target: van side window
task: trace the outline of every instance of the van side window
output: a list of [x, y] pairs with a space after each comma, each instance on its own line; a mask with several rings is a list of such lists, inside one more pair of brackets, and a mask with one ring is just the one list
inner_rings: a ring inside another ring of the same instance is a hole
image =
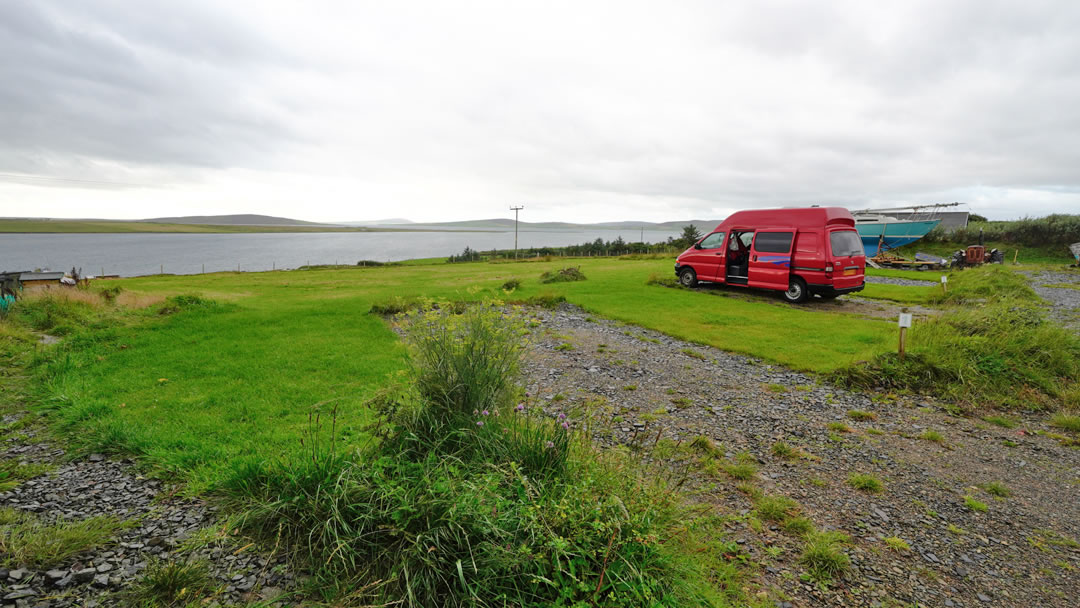
[[819, 241], [817, 233], [807, 232], [800, 232], [797, 237], [796, 242], [796, 251], [806, 253], [817, 253], [819, 250]]
[[702, 249], [714, 249], [721, 248], [725, 234], [724, 232], [717, 232], [709, 235], [702, 240], [698, 246]]
[[788, 253], [790, 250], [793, 236], [793, 232], [758, 232], [754, 243], [755, 251], [762, 253]]

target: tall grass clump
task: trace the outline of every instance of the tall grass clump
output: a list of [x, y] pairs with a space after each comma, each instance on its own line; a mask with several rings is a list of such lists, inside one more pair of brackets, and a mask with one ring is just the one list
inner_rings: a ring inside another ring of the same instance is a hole
[[582, 281], [587, 279], [579, 267], [568, 267], [555, 271], [548, 271], [543, 273], [540, 277], [540, 282], [546, 284], [550, 283]]
[[950, 283], [950, 294], [957, 294], [952, 302], [961, 304], [915, 326], [911, 332], [907, 357], [901, 360], [895, 353], [880, 354], [871, 361], [854, 365], [836, 372], [833, 377], [839, 383], [857, 387], [908, 390], [934, 394], [971, 409], [1055, 410], [1064, 407], [1075, 407], [1080, 399], [1080, 339], [1047, 318], [1024, 279], [1006, 268], [998, 266], [954, 273], [956, 280]]
[[992, 264], [950, 273], [948, 291], [944, 293], [938, 291], [930, 298], [934, 303], [961, 304], [994, 300], [1013, 299], [1020, 302], [1031, 303], [1037, 302], [1039, 298], [1029, 284], [1025, 277], [1004, 266]]
[[380, 419], [370, 430], [377, 440], [356, 452], [341, 455], [319, 427], [309, 431], [310, 454], [304, 459], [269, 465], [251, 463], [237, 472], [226, 487], [246, 509], [246, 528], [280, 539], [294, 556], [312, 568], [327, 594], [362, 604], [381, 605], [388, 602], [420, 607], [491, 606], [722, 606], [738, 586], [727, 580], [721, 593], [711, 583], [733, 576], [732, 566], [723, 560], [720, 523], [706, 517], [691, 517], [680, 496], [662, 482], [639, 475], [638, 464], [619, 455], [597, 453], [567, 418], [547, 418], [516, 385], [523, 349], [525, 318], [492, 304], [477, 304], [459, 312], [429, 309], [399, 317], [411, 364], [405, 388], [389, 390], [371, 403]]

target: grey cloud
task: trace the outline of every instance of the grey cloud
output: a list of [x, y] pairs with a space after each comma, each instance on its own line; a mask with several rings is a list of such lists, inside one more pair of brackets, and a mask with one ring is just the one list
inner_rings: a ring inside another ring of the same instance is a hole
[[11, 1], [0, 4], [0, 81], [7, 83], [0, 91], [0, 168], [7, 171], [39, 172], [58, 162], [73, 166], [72, 158], [100, 159], [136, 165], [172, 165], [202, 167], [256, 166], [264, 163], [279, 142], [296, 137], [271, 100], [260, 98], [260, 91], [248, 89], [261, 50], [270, 48], [239, 27], [227, 30], [208, 19], [190, 19], [194, 13], [160, 15], [161, 5], [107, 3], [112, 12], [78, 10], [94, 3], [70, 3], [63, 12], [48, 3]]

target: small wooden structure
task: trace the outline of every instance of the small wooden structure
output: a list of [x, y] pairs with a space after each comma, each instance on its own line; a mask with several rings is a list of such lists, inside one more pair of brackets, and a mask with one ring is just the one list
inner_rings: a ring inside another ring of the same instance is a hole
[[61, 279], [65, 276], [65, 272], [22, 272], [18, 279], [21, 283], [23, 287], [29, 287], [41, 285], [59, 285]]

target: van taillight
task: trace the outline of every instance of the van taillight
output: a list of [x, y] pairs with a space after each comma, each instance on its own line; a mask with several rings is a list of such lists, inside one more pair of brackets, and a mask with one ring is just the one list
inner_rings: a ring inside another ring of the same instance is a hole
[[833, 272], [834, 268], [832, 264], [827, 264], [825, 268], [825, 271], [828, 272]]

